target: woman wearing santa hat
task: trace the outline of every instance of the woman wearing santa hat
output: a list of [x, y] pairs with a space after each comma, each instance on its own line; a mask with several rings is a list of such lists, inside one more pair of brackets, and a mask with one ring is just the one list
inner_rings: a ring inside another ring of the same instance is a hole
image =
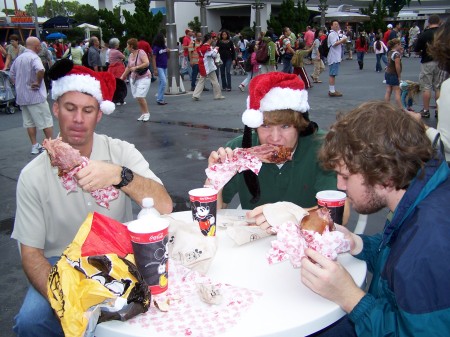
[[289, 201], [303, 207], [311, 207], [317, 205], [316, 193], [322, 190], [335, 190], [337, 186], [336, 173], [329, 171], [324, 171], [319, 165], [317, 158], [317, 153], [322, 143], [325, 132], [316, 128], [316, 124], [309, 121], [307, 114], [309, 107], [307, 99], [308, 95], [303, 82], [297, 75], [278, 72], [257, 75], [250, 83], [246, 109], [243, 114], [242, 120], [245, 125], [244, 134], [228, 142], [225, 147], [211, 153], [208, 160], [208, 167], [232, 158], [232, 150], [239, 147], [246, 148], [264, 144], [280, 145], [292, 148], [294, 152], [291, 160], [281, 164], [263, 163], [258, 176], [249, 170], [236, 174], [224, 187], [219, 193], [218, 208], [225, 208], [237, 193], [243, 209], [252, 209], [260, 205], [281, 201]]

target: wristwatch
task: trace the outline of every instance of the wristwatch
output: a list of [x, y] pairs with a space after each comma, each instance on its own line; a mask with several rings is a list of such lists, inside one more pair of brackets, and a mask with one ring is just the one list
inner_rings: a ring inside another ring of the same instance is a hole
[[126, 186], [133, 180], [134, 176], [133, 172], [128, 168], [124, 166], [122, 166], [121, 177], [121, 181], [119, 184], [115, 185], [112, 186], [116, 188], [116, 189], [120, 189], [122, 187]]

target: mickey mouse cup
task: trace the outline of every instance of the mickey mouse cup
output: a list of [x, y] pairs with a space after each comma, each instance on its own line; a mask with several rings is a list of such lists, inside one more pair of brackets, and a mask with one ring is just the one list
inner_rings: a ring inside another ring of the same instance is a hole
[[340, 191], [332, 190], [326, 190], [316, 193], [316, 197], [319, 207], [326, 207], [329, 209], [331, 218], [333, 219], [334, 223], [342, 225], [344, 209], [346, 197], [346, 193]]
[[189, 192], [193, 220], [198, 222], [201, 231], [203, 235], [208, 236], [215, 236], [216, 232], [217, 201], [217, 191], [212, 188], [204, 187], [206, 188], [199, 188], [191, 190]]
[[131, 240], [136, 265], [143, 278], [147, 284], [152, 295], [160, 294], [168, 289], [168, 258], [169, 254], [168, 247], [168, 234], [169, 220], [162, 218], [149, 216], [131, 222], [127, 225]]

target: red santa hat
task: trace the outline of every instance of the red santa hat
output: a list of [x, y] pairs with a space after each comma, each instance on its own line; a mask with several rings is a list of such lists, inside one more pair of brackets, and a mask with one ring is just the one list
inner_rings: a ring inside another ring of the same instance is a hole
[[242, 120], [244, 124], [251, 128], [257, 128], [263, 124], [263, 112], [279, 110], [285, 110], [289, 109], [294, 111], [305, 112], [309, 110], [308, 98], [308, 94], [305, 88], [304, 82], [296, 75], [279, 72], [272, 72], [264, 74], [258, 75], [251, 80], [249, 87], [249, 95], [247, 99], [247, 109], [243, 112]]
[[110, 114], [115, 110], [115, 105], [112, 101], [116, 87], [116, 79], [110, 72], [96, 72], [86, 67], [77, 65], [73, 65], [72, 61], [65, 59], [56, 62], [49, 72], [49, 76], [52, 80], [52, 99], [55, 100], [69, 91], [76, 91], [91, 95], [99, 102], [100, 110], [105, 114]]

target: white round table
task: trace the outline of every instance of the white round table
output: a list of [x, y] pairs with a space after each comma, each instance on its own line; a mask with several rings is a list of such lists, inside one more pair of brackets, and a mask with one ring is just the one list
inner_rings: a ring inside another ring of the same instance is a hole
[[[243, 314], [237, 324], [217, 337], [251, 337], [274, 336], [281, 337], [304, 336], [318, 331], [330, 325], [342, 317], [346, 313], [337, 305], [319, 296], [303, 285], [300, 279], [300, 271], [293, 268], [288, 260], [274, 265], [269, 265], [266, 258], [273, 237], [267, 237], [238, 247], [220, 226], [217, 231], [219, 243], [218, 249], [207, 275], [217, 281], [260, 291], [264, 294]], [[110, 321], [98, 325], [95, 332], [96, 337], [152, 336], [159, 337], [169, 337], [158, 333], [151, 327], [145, 329], [131, 325], [126, 322]], [[347, 253], [339, 255], [338, 260], [350, 273], [358, 286], [364, 286], [366, 275], [366, 264]], [[188, 222], [192, 221], [191, 211], [172, 213], [174, 218]], [[235, 215], [241, 215], [246, 213], [242, 210], [220, 210], [217, 217], [220, 224], [220, 214]]]

